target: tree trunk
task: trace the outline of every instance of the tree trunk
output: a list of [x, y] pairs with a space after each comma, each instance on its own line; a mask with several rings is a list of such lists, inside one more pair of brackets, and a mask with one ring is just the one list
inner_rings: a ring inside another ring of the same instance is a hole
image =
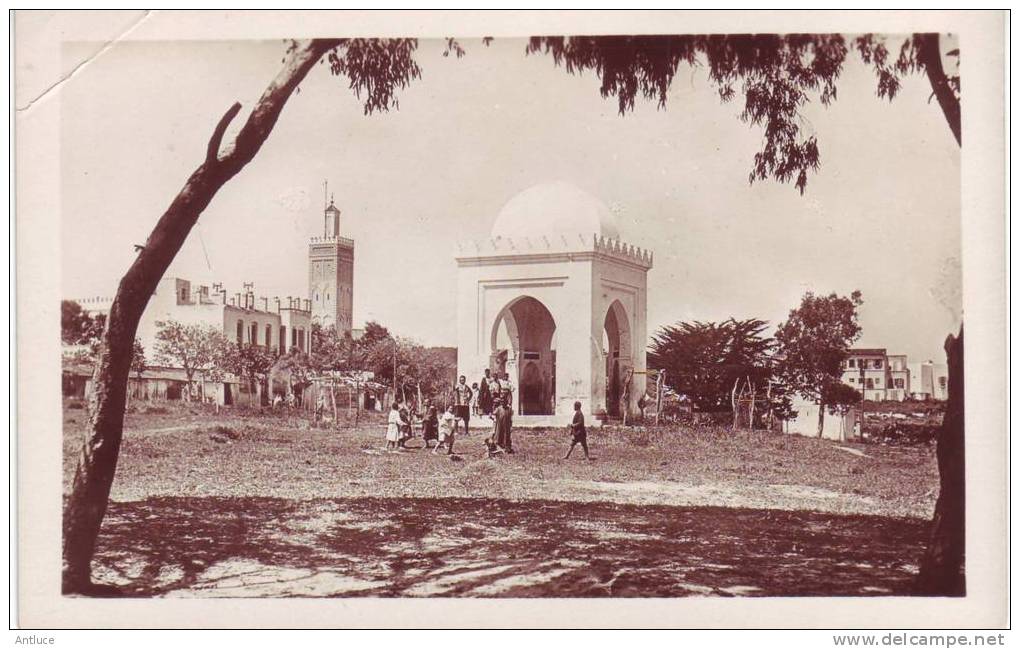
[[961, 130], [961, 110], [959, 100], [950, 85], [942, 64], [942, 56], [939, 35], [934, 33], [916, 35], [919, 46], [918, 58], [924, 67], [932, 89], [958, 145], [962, 145]]
[[916, 586], [917, 593], [927, 595], [964, 596], [966, 592], [965, 571], [965, 464], [964, 351], [963, 326], [958, 336], [948, 336], [945, 344], [948, 366], [948, 400], [945, 415], [937, 437], [937, 458], [940, 477], [940, 492], [936, 505], [928, 547], [921, 561]]
[[94, 374], [89, 418], [70, 493], [65, 501], [63, 518], [62, 589], [64, 593], [84, 593], [91, 589], [91, 562], [115, 473], [122, 435], [127, 385], [138, 323], [155, 288], [199, 217], [222, 186], [240, 171], [256, 154], [272, 130], [286, 102], [298, 84], [325, 53], [340, 43], [336, 40], [313, 40], [299, 43], [286, 54], [282, 70], [269, 85], [230, 147], [221, 156], [219, 152], [225, 131], [242, 106], [236, 102], [219, 121], [208, 143], [204, 162], [195, 170], [156, 225], [135, 260], [122, 279], [110, 310]]
[[821, 401], [819, 403], [819, 408], [817, 430], [817, 438], [823, 438], [824, 426], [825, 403]]

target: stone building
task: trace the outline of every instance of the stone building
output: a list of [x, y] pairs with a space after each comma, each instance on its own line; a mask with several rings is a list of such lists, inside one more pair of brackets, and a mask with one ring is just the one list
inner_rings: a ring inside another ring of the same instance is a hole
[[458, 374], [467, 375], [469, 383], [479, 380], [486, 368], [509, 375], [514, 390], [515, 426], [564, 425], [572, 416], [574, 401], [580, 401], [589, 421], [621, 415], [621, 407], [636, 413], [638, 400], [645, 391], [647, 272], [652, 266], [652, 253], [623, 242], [614, 216], [599, 200], [566, 182], [537, 185], [512, 198], [497, 215], [488, 239], [460, 242], [456, 256], [458, 268]]
[[885, 348], [857, 348], [849, 350], [848, 358], [844, 361], [843, 382], [862, 392], [866, 400], [875, 401], [891, 400], [902, 401], [911, 397], [911, 376], [906, 355], [890, 355]]
[[309, 247], [309, 294], [312, 322], [325, 327], [334, 326], [340, 334], [350, 333], [352, 329], [354, 255], [354, 240], [340, 236], [340, 211], [331, 200], [324, 214], [323, 237], [312, 237]]

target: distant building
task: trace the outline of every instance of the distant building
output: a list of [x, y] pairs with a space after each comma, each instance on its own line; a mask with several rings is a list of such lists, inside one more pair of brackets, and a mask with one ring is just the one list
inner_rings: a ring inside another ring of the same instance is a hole
[[[296, 297], [278, 298], [256, 297], [252, 283], [244, 285], [245, 291], [229, 295], [219, 283], [211, 286], [197, 285], [182, 278], [166, 277], [159, 282], [139, 322], [136, 337], [143, 347], [149, 364], [155, 364], [158, 322], [175, 321], [186, 325], [197, 324], [216, 328], [229, 340], [244, 344], [260, 345], [277, 354], [283, 354], [293, 349], [311, 353], [311, 308], [309, 300]], [[112, 300], [99, 298], [76, 300], [92, 315], [99, 313], [108, 314]], [[169, 383], [159, 389], [174, 394], [173, 382], [183, 380], [173, 368], [162, 368], [162, 378]], [[229, 385], [215, 392], [220, 403], [232, 403]], [[142, 385], [142, 391], [150, 388]], [[227, 383], [237, 383], [232, 379]]]
[[862, 392], [866, 400], [872, 401], [918, 399], [946, 399], [948, 395], [947, 386], [947, 366], [934, 364], [930, 361], [923, 363], [909, 363], [906, 355], [891, 355], [883, 348], [859, 348], [850, 350], [843, 367], [843, 382]]
[[859, 348], [849, 350], [848, 358], [844, 361], [843, 382], [860, 391], [866, 400], [881, 401], [889, 398], [887, 391], [893, 385], [889, 368], [889, 358], [885, 348]]
[[908, 364], [910, 378], [911, 398], [922, 400], [930, 399], [941, 400], [948, 400], [948, 366], [944, 364], [938, 364], [930, 360], [923, 362]]

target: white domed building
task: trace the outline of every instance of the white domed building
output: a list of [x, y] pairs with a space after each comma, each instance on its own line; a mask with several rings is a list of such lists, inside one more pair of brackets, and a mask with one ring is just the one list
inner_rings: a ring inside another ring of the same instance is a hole
[[458, 243], [458, 374], [466, 375], [468, 383], [479, 382], [486, 369], [508, 375], [513, 386], [515, 426], [563, 425], [571, 421], [574, 401], [580, 401], [588, 423], [596, 425], [598, 417], [620, 417], [624, 408], [635, 414], [639, 397], [645, 393], [647, 273], [652, 266], [652, 253], [624, 243], [614, 216], [600, 200], [569, 183], [558, 182], [533, 186], [512, 198], [497, 215], [489, 238]]

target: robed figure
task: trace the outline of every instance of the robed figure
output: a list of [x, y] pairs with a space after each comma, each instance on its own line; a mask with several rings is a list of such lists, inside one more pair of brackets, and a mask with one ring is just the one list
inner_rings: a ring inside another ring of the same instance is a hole
[[489, 370], [485, 370], [485, 375], [479, 384], [478, 399], [478, 403], [483, 414], [488, 415], [492, 415], [493, 403], [493, 396], [490, 389], [491, 376]]

